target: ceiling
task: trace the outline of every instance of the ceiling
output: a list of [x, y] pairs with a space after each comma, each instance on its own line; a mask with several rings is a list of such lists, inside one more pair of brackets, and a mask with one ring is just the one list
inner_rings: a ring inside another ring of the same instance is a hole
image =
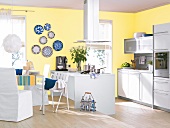
[[[100, 10], [104, 11], [121, 12], [138, 12], [149, 9], [157, 7], [164, 5], [170, 4], [170, 0], [100, 0]], [[55, 8], [59, 8], [76, 9], [83, 9], [83, 6], [84, 0], [0, 0], [0, 4], [7, 5], [11, 5], [11, 4], [19, 6], [27, 6], [40, 7]]]

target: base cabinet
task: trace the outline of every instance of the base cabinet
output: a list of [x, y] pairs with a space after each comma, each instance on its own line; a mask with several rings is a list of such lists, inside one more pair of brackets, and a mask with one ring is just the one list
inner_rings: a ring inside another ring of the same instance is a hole
[[153, 79], [153, 74], [151, 73], [141, 73], [140, 76], [140, 101], [144, 103], [151, 104], [152, 104], [152, 93]]
[[128, 96], [128, 71], [118, 71], [118, 95], [123, 97], [128, 98], [129, 94]]
[[128, 98], [139, 101], [139, 77], [140, 73], [139, 72], [135, 73], [137, 72], [129, 72], [129, 97]]
[[153, 78], [153, 74], [150, 72], [142, 73], [144, 72], [136, 71], [132, 71], [126, 70], [128, 71], [123, 71], [119, 70], [118, 73], [118, 96], [120, 96], [126, 98], [127, 98], [141, 102], [149, 104], [152, 104], [152, 96]]
[[155, 91], [154, 94], [154, 105], [160, 107], [168, 109], [170, 109], [170, 101], [169, 103], [170, 99], [170, 93], [159, 91]]
[[170, 109], [170, 101], [169, 103], [170, 99], [170, 82], [165, 80], [157, 80], [155, 81], [154, 82], [154, 105], [159, 106], [157, 107], [162, 107], [168, 109]]

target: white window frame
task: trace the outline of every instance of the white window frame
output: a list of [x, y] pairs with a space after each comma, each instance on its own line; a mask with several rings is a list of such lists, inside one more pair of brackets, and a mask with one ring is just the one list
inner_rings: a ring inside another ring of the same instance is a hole
[[[110, 39], [108, 39], [112, 42], [109, 42], [109, 44], [104, 43], [106, 44], [100, 43], [96, 43], [98, 42], [90, 44], [89, 48], [90, 47], [99, 47], [97, 46], [101, 47], [99, 46], [104, 47], [105, 47], [104, 50], [107, 50], [105, 49], [110, 48], [111, 52], [110, 55], [111, 53], [110, 57], [109, 57], [111, 60], [109, 63], [109, 68], [110, 66], [111, 71], [108, 72], [111, 73], [112, 73], [113, 69], [113, 59], [112, 59], [113, 55], [112, 54], [113, 54], [112, 47], [113, 44], [112, 41], [113, 36], [112, 38], [113, 32], [112, 21], [110, 20], [100, 20], [99, 23], [109, 23], [111, 26], [111, 32]], [[99, 39], [102, 40], [109, 40], [107, 39]], [[86, 62], [87, 64], [89, 63], [87, 62]]]

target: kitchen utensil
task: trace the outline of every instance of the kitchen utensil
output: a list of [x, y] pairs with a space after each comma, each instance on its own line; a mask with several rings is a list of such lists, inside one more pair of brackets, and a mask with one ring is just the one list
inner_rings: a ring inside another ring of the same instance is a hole
[[100, 70], [105, 68], [107, 67], [102, 67], [104, 68], [94, 69], [94, 72], [97, 74], [101, 73], [100, 72]]
[[83, 67], [83, 71], [90, 71], [90, 65], [88, 64], [89, 65], [84, 65]]

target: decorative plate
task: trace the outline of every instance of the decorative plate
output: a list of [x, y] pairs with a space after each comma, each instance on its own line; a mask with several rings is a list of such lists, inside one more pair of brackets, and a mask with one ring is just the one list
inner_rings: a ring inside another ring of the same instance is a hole
[[55, 37], [55, 33], [53, 31], [49, 31], [51, 32], [48, 32], [48, 36], [51, 40], [52, 39]]
[[47, 39], [45, 36], [41, 36], [43, 37], [40, 37], [39, 42], [42, 44], [46, 44], [48, 40]]
[[55, 40], [57, 41], [54, 41], [53, 45], [53, 49], [57, 51], [58, 51], [62, 50], [63, 46], [63, 43], [59, 40]]
[[41, 49], [39, 45], [33, 45], [32, 48], [32, 52], [35, 54], [39, 54], [41, 51]]
[[40, 25], [36, 25], [34, 28], [34, 32], [39, 35], [43, 33], [44, 30], [42, 26]]
[[51, 29], [51, 25], [48, 23], [47, 23], [44, 25], [44, 29], [48, 31]]
[[42, 50], [42, 55], [45, 57], [50, 57], [53, 53], [53, 51], [51, 47], [49, 46], [45, 46]]

